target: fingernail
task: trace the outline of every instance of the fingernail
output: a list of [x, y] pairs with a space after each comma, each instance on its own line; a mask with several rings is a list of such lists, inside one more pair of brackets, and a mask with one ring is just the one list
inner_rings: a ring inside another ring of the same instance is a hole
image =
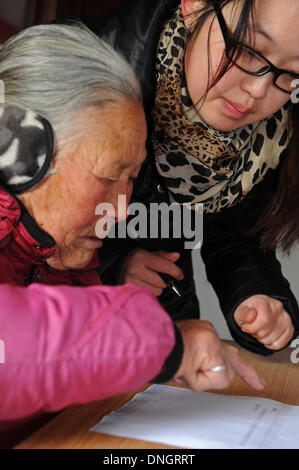
[[263, 390], [265, 388], [266, 384], [266, 383], [263, 378], [259, 377], [260, 385], [261, 386], [255, 387], [259, 390]]

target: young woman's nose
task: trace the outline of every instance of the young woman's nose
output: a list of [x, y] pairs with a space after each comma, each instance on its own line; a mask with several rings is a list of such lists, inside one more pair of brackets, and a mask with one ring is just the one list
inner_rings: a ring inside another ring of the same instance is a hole
[[243, 78], [241, 85], [242, 90], [247, 92], [252, 98], [257, 99], [262, 99], [266, 97], [269, 88], [272, 84], [273, 78], [273, 73], [269, 73], [262, 76], [254, 76], [248, 75]]

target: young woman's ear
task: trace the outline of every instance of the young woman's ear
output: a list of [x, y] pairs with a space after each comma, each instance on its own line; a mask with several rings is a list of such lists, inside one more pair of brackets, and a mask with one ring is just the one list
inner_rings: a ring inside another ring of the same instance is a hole
[[203, 0], [181, 0], [181, 8], [184, 19], [185, 26], [188, 28], [188, 15], [189, 15], [202, 8], [204, 3]]

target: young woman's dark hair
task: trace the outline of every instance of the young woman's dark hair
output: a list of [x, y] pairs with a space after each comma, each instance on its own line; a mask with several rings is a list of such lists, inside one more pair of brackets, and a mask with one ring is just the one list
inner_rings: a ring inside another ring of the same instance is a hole
[[[261, 233], [261, 246], [264, 248], [275, 248], [280, 247], [284, 252], [289, 252], [292, 246], [299, 238], [299, 173], [297, 153], [299, 149], [299, 106], [290, 103], [290, 115], [289, 128], [292, 135], [286, 155], [281, 165], [279, 184], [273, 198], [265, 209], [264, 213], [250, 233], [252, 234]], [[231, 33], [230, 49], [224, 53], [216, 75], [211, 82], [209, 69], [209, 81], [205, 95], [199, 100], [203, 102], [208, 92], [223, 76], [233, 65], [230, 58], [236, 59], [238, 53], [236, 44], [239, 42], [251, 42], [252, 38], [250, 34], [251, 26], [254, 25], [254, 12], [255, 0], [245, 0], [235, 28]], [[239, 4], [240, 0], [206, 0], [206, 5], [201, 9], [189, 16], [192, 22], [191, 32], [188, 39], [187, 46], [194, 40], [207, 17], [213, 14], [216, 20], [215, 5], [222, 9], [227, 3], [233, 3], [233, 15], [238, 14]]]
[[291, 125], [293, 129], [293, 134], [291, 139], [286, 157], [282, 164], [279, 183], [277, 190], [263, 216], [258, 222], [255, 228], [256, 232], [261, 230], [262, 234], [261, 242], [263, 247], [267, 247], [274, 248], [278, 246], [284, 251], [289, 253], [292, 246], [299, 238], [299, 177], [298, 160], [299, 138], [299, 107], [292, 103], [291, 120]]

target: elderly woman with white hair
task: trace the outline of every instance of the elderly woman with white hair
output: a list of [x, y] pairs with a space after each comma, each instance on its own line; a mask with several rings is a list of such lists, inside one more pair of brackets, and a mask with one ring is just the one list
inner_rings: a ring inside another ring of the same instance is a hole
[[5, 104], [0, 111], [0, 287], [1, 297], [0, 338], [4, 353], [0, 365], [0, 422], [2, 430], [14, 429], [20, 421], [39, 413], [56, 411], [74, 403], [82, 403], [138, 388], [149, 381], [163, 382], [173, 378], [195, 390], [225, 387], [236, 372], [256, 389], [263, 386], [255, 372], [233, 351], [222, 344], [211, 324], [197, 320], [183, 320], [175, 325], [149, 289], [130, 284], [113, 287], [102, 285], [97, 271], [98, 263], [97, 250], [103, 242], [96, 236], [95, 229], [99, 216], [94, 212], [100, 202], [116, 205], [119, 194], [131, 197], [132, 181], [137, 175], [145, 156], [146, 125], [138, 82], [125, 60], [109, 46], [80, 24], [34, 26], [22, 32], [4, 44], [0, 51], [0, 78], [5, 86]]

